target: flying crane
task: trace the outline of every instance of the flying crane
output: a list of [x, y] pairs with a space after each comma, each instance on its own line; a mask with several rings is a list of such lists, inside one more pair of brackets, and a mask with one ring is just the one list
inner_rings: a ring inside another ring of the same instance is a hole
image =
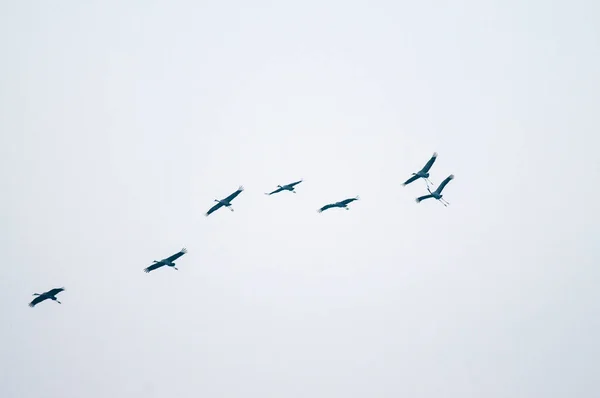
[[233, 212], [234, 210], [231, 206], [231, 201], [235, 198], [244, 190], [243, 186], [240, 186], [237, 191], [231, 194], [227, 197], [221, 200], [215, 199], [214, 201], [218, 203], [208, 210], [208, 212], [204, 216], [208, 216], [215, 211], [224, 206]]
[[29, 306], [33, 308], [34, 307], [38, 304], [48, 299], [52, 300], [58, 303], [58, 304], [62, 304], [61, 303], [56, 297], [57, 294], [65, 290], [64, 287], [60, 287], [62, 288], [55, 288], [41, 294], [37, 293], [34, 293], [33, 296], [37, 296], [34, 300], [29, 303]]
[[326, 205], [317, 210], [320, 213], [328, 209], [337, 207], [338, 208], [345, 208], [346, 210], [350, 210], [349, 209], [347, 205], [352, 202], [358, 200], [359, 200], [359, 196], [355, 196], [357, 197], [346, 199], [341, 201]]
[[416, 202], [419, 203], [424, 200], [429, 198], [433, 198], [439, 201], [445, 206], [451, 204], [443, 199], [443, 195], [441, 193], [445, 186], [453, 179], [454, 179], [454, 175], [450, 175], [440, 184], [434, 192], [432, 192], [429, 188], [429, 186], [427, 186], [427, 190], [428, 190], [430, 194], [416, 198]]
[[272, 195], [281, 192], [285, 190], [287, 191], [291, 191], [292, 193], [296, 193], [295, 189], [294, 191], [294, 186], [302, 182], [303, 182], [302, 178], [301, 180], [285, 185], [281, 186], [282, 185], [277, 185], [277, 189], [269, 193], [265, 193], [265, 195]]
[[176, 265], [174, 261], [180, 257], [187, 253], [187, 249], [183, 247], [183, 249], [167, 258], [163, 259], [159, 261], [154, 260], [154, 264], [151, 265], [144, 269], [144, 272], [148, 273], [163, 266], [167, 266], [171, 267], [176, 270], [179, 270], [174, 266]]
[[438, 155], [435, 151], [430, 159], [422, 169], [416, 173], [412, 173], [413, 176], [404, 182], [402, 185], [405, 186], [420, 178], [422, 178], [427, 182], [425, 183], [429, 183], [433, 184], [429, 179], [429, 171], [432, 166], [434, 163]]

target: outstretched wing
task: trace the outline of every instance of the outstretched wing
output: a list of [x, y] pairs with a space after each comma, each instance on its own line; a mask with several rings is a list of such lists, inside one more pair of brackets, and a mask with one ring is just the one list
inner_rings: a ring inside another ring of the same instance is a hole
[[440, 184], [436, 190], [437, 193], [440, 194], [446, 185], [453, 179], [454, 179], [454, 175], [450, 175]]
[[269, 193], [264, 193], [267, 195], [271, 195], [282, 191], [283, 189], [284, 188], [279, 188]]
[[302, 178], [301, 180], [288, 184], [288, 186], [293, 187], [298, 184], [302, 182], [303, 182]]
[[411, 183], [412, 182], [413, 182], [419, 178], [420, 178], [419, 176], [415, 175], [413, 176], [404, 182], [402, 185], [405, 186]]
[[359, 199], [358, 195], [357, 197], [353, 198], [349, 198], [342, 201], [338, 202], [339, 205], [346, 205], [354, 201]]
[[426, 164], [421, 171], [425, 173], [427, 173], [434, 163], [438, 155], [435, 151], [431, 158]]
[[163, 262], [158, 262], [151, 265], [143, 270], [144, 272], [149, 273], [149, 272], [159, 268], [165, 265]]
[[326, 210], [337, 206], [334, 204], [328, 204], [324, 206], [319, 209], [318, 212], [320, 213]]
[[45, 293], [46, 295], [50, 296], [54, 296], [59, 293], [65, 290], [62, 286], [61, 288], [55, 288]]
[[162, 261], [167, 262], [171, 262], [177, 259], [186, 253], [187, 253], [187, 249], [185, 248], [184, 248], [177, 253], [171, 256], [164, 260]]
[[211, 207], [205, 215], [205, 216], [209, 216], [212, 213], [217, 210], [221, 207], [224, 206], [219, 202], [212, 207]]
[[430, 198], [431, 198], [434, 196], [430, 194], [428, 195], [427, 195], [416, 198], [416, 202], [418, 203], [423, 200]]
[[33, 308], [34, 306], [47, 299], [47, 297], [45, 296], [37, 296], [36, 298], [29, 303], [29, 306]]
[[225, 202], [229, 202], [235, 198], [244, 190], [243, 186], [240, 186], [237, 191], [236, 191], [224, 199], [222, 200]]

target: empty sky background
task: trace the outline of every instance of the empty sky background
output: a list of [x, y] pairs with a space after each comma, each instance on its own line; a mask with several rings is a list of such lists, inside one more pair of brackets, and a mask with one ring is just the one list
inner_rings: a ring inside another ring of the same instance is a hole
[[[600, 389], [599, 205], [600, 3], [593, 1], [210, 1], [58, 1], [2, 1], [0, 7], [0, 218], [0, 396], [4, 398], [315, 397], [507, 398], [599, 397]], [[457, 177], [444, 189], [449, 208], [433, 200], [416, 204], [414, 199], [427, 191], [422, 180], [403, 188], [400, 183], [423, 166], [435, 150], [440, 154], [430, 174], [436, 184], [452, 172]], [[63, 285], [62, 306], [47, 301], [33, 309], [26, 307], [33, 294]], [[189, 252], [176, 262], [181, 270], [161, 269], [146, 275], [141, 269], [186, 247]], [[222, 209], [206, 218], [204, 212], [242, 185], [247, 189], [233, 202], [235, 213]], [[335, 209], [318, 214], [321, 205], [359, 195], [349, 211]], [[285, 192], [267, 198], [263, 193], [303, 177], [296, 194]]]

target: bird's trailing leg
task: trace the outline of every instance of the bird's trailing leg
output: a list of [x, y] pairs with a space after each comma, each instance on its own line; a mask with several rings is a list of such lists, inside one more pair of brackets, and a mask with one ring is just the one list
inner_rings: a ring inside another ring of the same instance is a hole
[[58, 304], [62, 304], [59, 300], [55, 299], [54, 301], [58, 303]]

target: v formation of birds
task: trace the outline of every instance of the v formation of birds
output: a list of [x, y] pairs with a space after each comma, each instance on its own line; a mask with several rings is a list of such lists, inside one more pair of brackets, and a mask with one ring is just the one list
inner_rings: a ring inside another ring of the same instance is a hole
[[[422, 169], [415, 173], [401, 185], [405, 186], [419, 179], [423, 179], [426, 183], [428, 194], [416, 198], [416, 202], [419, 203], [424, 200], [432, 198], [437, 200], [445, 206], [450, 205], [443, 197], [442, 192], [446, 185], [454, 178], [453, 173], [443, 180], [433, 192], [429, 186], [434, 184], [429, 180], [430, 170], [439, 155], [435, 152]], [[159, 261], [154, 260], [153, 264], [143, 269], [144, 272], [148, 273], [164, 266], [177, 270], [175, 261], [185, 254], [188, 251], [184, 248], [178, 252], [170, 256]], [[62, 304], [55, 296], [65, 290], [65, 287], [51, 289], [43, 293], [34, 293], [35, 298], [29, 304], [30, 307], [34, 307], [38, 304], [46, 300], [51, 300], [59, 304]], [[231, 201], [237, 197], [244, 189], [241, 185], [237, 190], [222, 200], [215, 199], [216, 204], [209, 209], [205, 215], [208, 216], [222, 207], [226, 207], [233, 212]], [[348, 204], [359, 199], [359, 195], [353, 198], [349, 198], [336, 202], [327, 204], [317, 210], [319, 213], [332, 208], [341, 208], [349, 210]], [[295, 186], [304, 181], [301, 180], [284, 185], [278, 185], [276, 189], [271, 192], [264, 194], [269, 196], [284, 191], [295, 193]]]

